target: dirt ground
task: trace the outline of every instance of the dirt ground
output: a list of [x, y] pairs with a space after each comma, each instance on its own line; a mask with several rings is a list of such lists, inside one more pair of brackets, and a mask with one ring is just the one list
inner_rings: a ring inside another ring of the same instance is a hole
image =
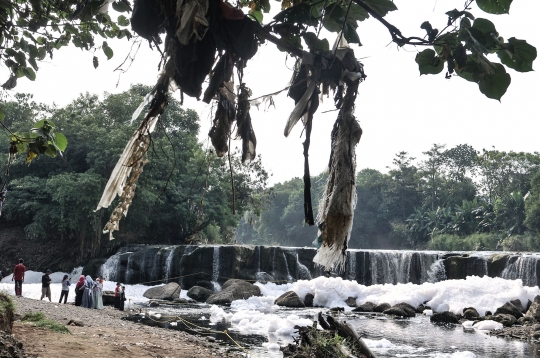
[[[14, 299], [16, 308], [16, 320], [13, 327], [13, 337], [23, 343], [24, 352], [30, 358], [115, 357], [161, 357], [198, 358], [218, 356], [224, 358], [241, 357], [235, 349], [229, 345], [221, 345], [219, 341], [213, 342], [204, 337], [193, 335], [180, 331], [149, 326], [122, 319], [127, 315], [134, 312], [122, 312], [107, 306], [101, 310], [83, 308], [68, 304], [62, 305], [21, 297]], [[66, 325], [72, 320], [80, 321], [84, 326], [67, 325], [72, 334], [61, 334], [37, 327], [32, 323], [17, 319], [30, 312], [42, 312], [47, 318]]]
[[127, 327], [116, 328], [106, 327], [84, 327], [70, 326], [69, 328], [72, 334], [64, 334], [56, 333], [37, 327], [30, 323], [15, 322], [13, 330], [14, 337], [23, 343], [24, 349], [28, 358], [56, 358], [79, 357], [83, 356], [92, 357], [150, 357], [167, 358], [171, 357], [194, 358], [221, 356], [229, 356], [223, 351], [217, 350], [213, 347], [197, 339], [191, 339], [180, 333], [176, 336], [162, 335], [157, 327], [155, 332], [148, 332], [144, 330]]

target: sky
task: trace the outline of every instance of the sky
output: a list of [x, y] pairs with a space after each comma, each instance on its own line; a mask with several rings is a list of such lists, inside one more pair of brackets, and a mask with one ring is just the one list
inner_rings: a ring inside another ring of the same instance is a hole
[[[474, 84], [457, 77], [448, 80], [444, 78], [444, 72], [438, 75], [420, 76], [415, 59], [416, 54], [424, 49], [415, 47], [399, 48], [393, 44], [386, 28], [372, 18], [360, 23], [358, 31], [363, 47], [353, 46], [356, 56], [365, 65], [366, 81], [360, 85], [355, 114], [363, 130], [363, 136], [357, 148], [357, 169], [372, 168], [386, 173], [396, 153], [404, 151], [421, 160], [423, 155], [434, 143], [445, 144], [450, 148], [460, 144], [469, 144], [478, 150], [494, 147], [499, 150], [534, 152], [538, 150], [540, 99], [540, 76], [538, 72], [520, 73], [507, 69], [512, 77], [512, 83], [500, 102], [485, 97]], [[95, 50], [101, 66], [94, 70], [92, 63], [93, 53], [65, 47], [55, 53], [53, 60], [41, 64], [34, 83], [22, 77], [14, 91], [33, 94], [36, 101], [66, 105], [84, 92], [99, 94], [123, 92], [136, 82], [153, 86], [157, 78], [160, 55], [143, 41], [130, 69], [120, 76], [120, 72], [114, 70], [124, 61], [132, 46], [124, 41], [107, 41], [114, 51], [114, 57], [108, 61], [101, 50]], [[265, 168], [272, 173], [270, 185], [303, 175], [302, 126], [297, 125], [287, 139], [283, 134], [286, 121], [294, 106], [294, 101], [286, 96], [286, 91], [274, 98], [275, 108], [251, 108], [252, 123], [257, 137], [257, 152], [261, 154]], [[263, 44], [246, 69], [244, 78], [248, 87], [252, 89], [254, 98], [283, 89], [289, 84], [294, 61], [270, 44]], [[446, 26], [447, 18], [445, 12], [455, 8], [462, 10], [463, 0], [395, 0], [398, 9], [384, 18], [400, 29], [405, 36], [424, 36], [425, 32], [419, 28], [423, 21], [429, 20], [435, 29]], [[540, 0], [514, 0], [509, 15], [489, 15], [474, 7], [470, 10], [475, 16], [493, 20], [501, 37], [523, 39], [539, 49], [540, 39], [536, 17], [540, 12]], [[334, 109], [332, 97], [325, 98], [314, 118], [310, 152], [311, 174], [315, 175], [324, 171], [330, 155], [330, 133], [338, 112], [321, 113]], [[213, 115], [211, 106], [188, 97], [183, 106], [197, 110], [201, 120], [200, 141], [206, 141]], [[0, 81], [10, 76], [5, 67], [0, 67]], [[278, 2], [271, 2], [276, 11], [279, 7]], [[491, 55], [490, 60], [497, 62], [497, 55]], [[329, 34], [328, 40], [333, 43], [334, 34]], [[264, 22], [269, 22], [271, 18], [267, 13]], [[238, 140], [233, 146], [242, 147]], [[102, 40], [98, 38], [95, 43], [100, 45]], [[179, 99], [179, 91], [173, 95]]]

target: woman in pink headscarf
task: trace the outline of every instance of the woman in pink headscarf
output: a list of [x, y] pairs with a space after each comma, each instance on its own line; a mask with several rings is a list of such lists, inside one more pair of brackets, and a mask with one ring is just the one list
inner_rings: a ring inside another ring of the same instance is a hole
[[75, 306], [81, 306], [83, 293], [84, 291], [85, 280], [85, 276], [83, 275], [81, 275], [75, 287], [75, 295], [76, 293], [75, 302]]

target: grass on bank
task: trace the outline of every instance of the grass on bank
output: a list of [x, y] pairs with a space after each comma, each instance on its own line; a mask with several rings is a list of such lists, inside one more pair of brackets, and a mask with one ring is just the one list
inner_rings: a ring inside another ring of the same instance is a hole
[[29, 312], [24, 315], [21, 319], [23, 321], [32, 322], [38, 327], [44, 328], [50, 330], [54, 332], [66, 334], [72, 334], [67, 327], [59, 323], [45, 318], [44, 314], [41, 312]]

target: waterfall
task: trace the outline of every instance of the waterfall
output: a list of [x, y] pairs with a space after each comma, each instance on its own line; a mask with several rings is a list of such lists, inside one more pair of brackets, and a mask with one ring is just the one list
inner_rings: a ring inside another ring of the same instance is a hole
[[356, 280], [356, 252], [351, 251], [347, 251], [347, 265], [348, 263], [346, 274], [346, 279], [351, 280]]
[[501, 275], [502, 278], [507, 279], [513, 280], [518, 279], [522, 279], [523, 285], [532, 287], [537, 285], [537, 275], [536, 268], [537, 258], [529, 256], [521, 256], [514, 260], [514, 258], [510, 258], [507, 263]]
[[212, 277], [211, 281], [214, 287], [214, 291], [217, 292], [221, 290], [221, 287], [218, 282], [219, 276], [220, 263], [219, 246], [214, 246], [213, 249], [213, 254], [212, 273]]
[[183, 263], [184, 263], [185, 257], [189, 255], [194, 252], [197, 247], [198, 246], [193, 246], [191, 245], [186, 247], [182, 256], [179, 263], [180, 271], [180, 276], [179, 283], [182, 289], [185, 289], [184, 281], [182, 275], [183, 277], [185, 273], [184, 270], [185, 267]]
[[297, 252], [296, 252], [297, 270], [297, 279], [306, 280], [310, 280], [313, 278], [312, 277], [308, 268], [299, 261], [299, 257]]
[[164, 269], [165, 275], [164, 282], [166, 285], [169, 281], [170, 274], [171, 270], [171, 266], [174, 255], [174, 253], [176, 249], [176, 247], [171, 247], [168, 255], [165, 262], [165, 271]]
[[442, 281], [446, 280], [446, 274], [444, 266], [444, 260], [442, 259], [438, 259], [430, 265], [429, 269], [427, 271], [427, 279], [423, 282], [428, 282], [433, 283]]
[[294, 281], [292, 276], [291, 276], [287, 260], [286, 256], [284, 251], [282, 251], [283, 258], [285, 265], [287, 277], [287, 282], [292, 282]]
[[119, 269], [120, 259], [120, 255], [117, 253], [109, 258], [101, 267], [100, 270], [100, 274], [103, 278], [104, 280], [111, 281], [117, 281], [117, 274]]
[[411, 264], [412, 252], [372, 252], [371, 262], [372, 282], [374, 284], [380, 283], [378, 284], [390, 283], [394, 284], [401, 283], [408, 283], [409, 281], [410, 270]]

